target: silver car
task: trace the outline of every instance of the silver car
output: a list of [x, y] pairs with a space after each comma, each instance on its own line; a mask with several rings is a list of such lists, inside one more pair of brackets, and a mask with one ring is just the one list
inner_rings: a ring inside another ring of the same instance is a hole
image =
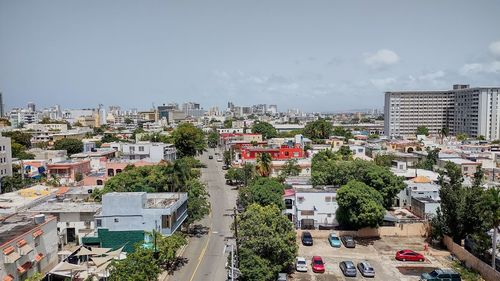
[[301, 257], [297, 257], [296, 262], [296, 271], [303, 272], [307, 272], [307, 263], [305, 258]]
[[339, 263], [339, 266], [343, 274], [348, 277], [356, 277], [357, 273], [356, 268], [353, 262], [351, 261], [343, 261]]
[[375, 277], [375, 271], [373, 267], [367, 262], [361, 262], [357, 264], [357, 267], [361, 274], [365, 277]]

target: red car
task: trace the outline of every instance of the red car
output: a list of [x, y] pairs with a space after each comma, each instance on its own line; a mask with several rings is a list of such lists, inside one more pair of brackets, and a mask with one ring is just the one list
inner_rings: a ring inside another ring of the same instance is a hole
[[405, 261], [421, 261], [421, 262], [425, 261], [425, 257], [421, 254], [413, 251], [411, 250], [401, 250], [396, 253], [396, 260]]
[[312, 268], [313, 272], [317, 273], [321, 273], [325, 272], [324, 262], [323, 262], [321, 257], [319, 256], [313, 256], [312, 261]]

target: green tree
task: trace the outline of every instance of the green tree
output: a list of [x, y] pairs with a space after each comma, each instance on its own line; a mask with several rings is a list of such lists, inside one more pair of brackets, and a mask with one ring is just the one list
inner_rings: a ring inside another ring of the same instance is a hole
[[68, 154], [69, 155], [70, 155], [83, 152], [83, 143], [81, 140], [72, 138], [63, 138], [65, 139], [61, 139], [54, 142], [54, 149], [57, 150], [66, 150]]
[[152, 234], [157, 236], [157, 240], [158, 262], [160, 267], [166, 270], [171, 270], [175, 261], [177, 260], [177, 251], [183, 246], [187, 244], [187, 241], [185, 237], [177, 232], [177, 233], [167, 237], [156, 233]]
[[172, 134], [177, 153], [179, 157], [192, 156], [196, 156], [197, 154], [201, 154], [205, 151], [206, 147], [206, 143], [204, 135], [202, 130], [196, 127], [190, 123], [181, 123], [177, 128]]
[[210, 213], [209, 194], [206, 189], [206, 185], [197, 180], [191, 180], [187, 182], [188, 204], [188, 217], [186, 222], [188, 226], [193, 223], [200, 220]]
[[357, 229], [365, 227], [378, 227], [383, 221], [385, 210], [382, 204], [383, 199], [379, 192], [373, 188], [361, 182], [353, 180], [340, 188], [337, 193], [337, 202], [339, 206], [336, 215], [338, 222], [342, 225]]
[[238, 228], [240, 247], [240, 270], [242, 274], [241, 281], [248, 281], [259, 280], [268, 281], [275, 280], [277, 274], [288, 269], [293, 265], [298, 249], [295, 232], [292, 223], [282, 214], [280, 209], [274, 205], [262, 206], [254, 204], [245, 209], [247, 210], [239, 216]]
[[264, 152], [263, 153], [259, 153], [257, 156], [257, 170], [262, 177], [266, 177], [270, 175], [271, 170], [272, 158], [270, 153]]
[[344, 137], [346, 141], [353, 138], [352, 132], [348, 129], [344, 129], [343, 127], [338, 126], [333, 129], [332, 135], [336, 136], [340, 136]]
[[16, 142], [12, 142], [11, 145], [12, 156], [13, 158], [17, 158], [22, 160], [29, 159], [34, 159], [35, 157], [35, 155], [27, 152], [26, 149], [26, 147]]
[[392, 162], [396, 159], [396, 156], [394, 154], [390, 153], [386, 154], [379, 154], [375, 156], [374, 161], [377, 165], [386, 167], [390, 167], [392, 166]]
[[464, 236], [463, 222], [460, 217], [460, 215], [463, 209], [463, 202], [464, 190], [462, 186], [463, 179], [460, 167], [449, 161], [445, 165], [445, 170], [440, 172], [439, 181], [441, 188], [439, 192], [441, 200], [441, 208], [443, 219], [444, 233], [451, 236], [455, 242], [459, 242]]
[[464, 141], [468, 139], [470, 137], [465, 133], [460, 133], [456, 135], [456, 139], [459, 141]]
[[305, 126], [304, 131], [304, 135], [309, 138], [312, 139], [328, 139], [332, 132], [333, 128], [332, 123], [327, 121], [324, 119], [319, 119], [317, 120], [309, 123]]
[[216, 130], [212, 130], [208, 135], [207, 137], [207, 141], [208, 147], [213, 148], [217, 147], [217, 146], [219, 142], [220, 135], [219, 134]]
[[224, 128], [228, 129], [232, 128], [232, 125], [233, 121], [230, 117], [229, 119], [224, 120], [223, 127], [224, 125]]
[[266, 122], [261, 122], [259, 121], [254, 123], [252, 127], [252, 133], [261, 134], [264, 139], [268, 139], [277, 137], [277, 132], [275, 128], [270, 124]]
[[429, 134], [429, 129], [425, 126], [418, 126], [416, 131], [416, 135], [423, 135], [428, 136]]
[[2, 136], [11, 138], [11, 142], [20, 144], [21, 145], [28, 149], [31, 148], [31, 141], [32, 135], [28, 133], [20, 131], [10, 131], [8, 132], [2, 132]]
[[239, 168], [230, 168], [225, 175], [225, 179], [228, 180], [229, 180], [231, 185], [235, 184], [239, 184], [243, 183], [244, 179], [244, 174], [243, 169]]
[[440, 149], [438, 148], [432, 149], [429, 147], [426, 148], [427, 154], [427, 155], [425, 159], [426, 160], [420, 161], [416, 164], [416, 167], [420, 169], [424, 169], [432, 171], [434, 166], [435, 164], [436, 166], [439, 156]]
[[254, 178], [258, 177], [257, 176], [256, 166], [250, 163], [245, 163], [242, 168], [243, 172], [243, 182], [246, 187], [250, 181], [251, 182]]
[[227, 150], [223, 152], [223, 159], [224, 163], [226, 166], [230, 166], [233, 159], [233, 157], [232, 148], [231, 150]]
[[301, 171], [301, 167], [299, 166], [298, 161], [297, 159], [290, 159], [286, 161], [281, 170], [280, 175], [283, 179], [284, 178], [291, 176], [297, 176], [299, 175]]
[[121, 139], [117, 137], [113, 134], [104, 134], [104, 135], [101, 140], [102, 144], [103, 143], [118, 142], [122, 140]]
[[132, 119], [127, 117], [127, 118], [124, 119], [124, 123], [128, 125], [129, 124], [133, 124], [134, 122]]
[[131, 253], [128, 253], [127, 258], [123, 260], [114, 260], [110, 266], [110, 274], [109, 281], [134, 281], [138, 280], [151, 281], [157, 281], [159, 275], [161, 271], [158, 261], [154, 257], [153, 251], [138, 246], [135, 251]]
[[283, 198], [284, 188], [283, 184], [279, 183], [277, 180], [269, 178], [258, 178], [249, 185], [240, 189], [239, 194], [239, 199], [241, 203], [245, 208], [251, 204], [256, 203], [262, 206], [274, 205], [281, 209], [284, 209], [284, 203]]
[[340, 155], [341, 159], [345, 161], [350, 160], [352, 160], [353, 154], [349, 146], [347, 145], [342, 145], [339, 149], [337, 153]]
[[[493, 243], [492, 248], [492, 253], [496, 253], [497, 245], [496, 240], [497, 242], [498, 229], [500, 226], [500, 187], [493, 187], [486, 190], [479, 201], [477, 206], [485, 220], [486, 224], [488, 230], [493, 228], [493, 235], [492, 239]], [[495, 255], [493, 255], [492, 260], [492, 267], [495, 268]]]
[[447, 137], [448, 137], [449, 133], [449, 129], [448, 127], [444, 127], [439, 131], [440, 139], [441, 137], [441, 142], [443, 142], [443, 139]]

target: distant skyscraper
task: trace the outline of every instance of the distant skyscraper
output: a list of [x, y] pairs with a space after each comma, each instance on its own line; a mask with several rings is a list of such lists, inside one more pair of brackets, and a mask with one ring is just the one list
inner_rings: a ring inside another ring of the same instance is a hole
[[31, 102], [30, 101], [27, 105], [29, 111], [34, 112], [36, 111], [36, 108], [35, 103]]

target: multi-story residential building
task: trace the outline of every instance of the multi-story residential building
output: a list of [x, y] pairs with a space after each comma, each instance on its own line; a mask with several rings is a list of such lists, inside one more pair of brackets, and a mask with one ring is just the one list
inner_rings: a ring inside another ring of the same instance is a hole
[[55, 217], [42, 215], [33, 216], [25, 214], [15, 214], [5, 217], [1, 220], [0, 229], [0, 279], [6, 281], [17, 281], [24, 280], [37, 272], [45, 273], [58, 263], [58, 241], [56, 219]]
[[108, 248], [117, 248], [125, 245], [124, 250], [128, 252], [133, 251], [133, 245], [138, 242], [144, 243], [145, 233], [155, 230], [164, 235], [171, 235], [178, 229], [187, 217], [187, 202], [188, 198], [186, 193], [156, 193], [134, 192], [113, 192], [103, 195], [101, 212], [95, 215], [95, 221], [97, 229], [97, 236], [88, 236], [83, 239], [83, 243], [87, 245], [97, 245]]
[[249, 146], [241, 148], [241, 155], [237, 155], [236, 158], [240, 159], [244, 162], [251, 161], [249, 162], [256, 161], [258, 155], [264, 153], [270, 153], [272, 160], [278, 160], [297, 159], [304, 158], [304, 152], [303, 148], [299, 145], [282, 145], [278, 147], [259, 147]]
[[55, 198], [43, 204], [34, 207], [28, 210], [28, 212], [36, 214], [41, 213], [39, 214], [51, 215], [57, 218], [57, 224], [59, 240], [59, 245], [63, 246], [69, 243], [81, 244], [81, 238], [95, 229], [94, 215], [101, 209], [101, 204], [90, 202], [70, 202], [70, 198], [61, 202], [57, 202]]
[[173, 162], [176, 158], [176, 150], [174, 145], [170, 144], [151, 142], [141, 142], [134, 143], [110, 143], [109, 147], [113, 148], [118, 151], [120, 157], [126, 160], [142, 160], [154, 162], [158, 162], [163, 160]]
[[57, 177], [61, 182], [63, 184], [72, 184], [82, 180], [84, 175], [90, 173], [91, 169], [91, 159], [85, 159], [83, 160], [66, 160], [54, 163], [47, 164], [47, 175], [50, 179], [53, 176]]
[[11, 156], [12, 158], [11, 145], [11, 139], [7, 137], [0, 136], [0, 192], [2, 189], [2, 183], [1, 179], [5, 176], [12, 176], [12, 161]]
[[335, 216], [338, 206], [336, 199], [336, 189], [324, 189], [302, 188], [295, 188], [293, 189], [286, 189], [283, 197], [285, 204], [285, 213], [289, 219], [293, 222], [296, 227], [304, 229], [311, 228], [318, 228], [320, 225], [325, 226], [329, 226], [338, 225]]
[[68, 125], [65, 123], [61, 123], [41, 124], [35, 124], [31, 123], [33, 124], [27, 124], [25, 127], [26, 129], [31, 130], [42, 132], [48, 132], [52, 131], [65, 132], [68, 130]]
[[452, 90], [426, 91], [409, 91], [385, 92], [385, 106], [384, 111], [385, 115], [384, 132], [388, 137], [401, 137], [415, 135], [418, 126], [426, 126], [431, 134], [438, 134], [444, 128], [448, 128], [451, 134], [464, 133], [471, 137], [483, 136], [487, 139], [500, 139], [500, 87], [475, 87], [471, 88], [467, 85], [454, 85]]
[[23, 125], [34, 123], [38, 123], [39, 119], [38, 112], [29, 110], [27, 109], [19, 108], [15, 108], [10, 111], [9, 116], [9, 122], [10, 120], [12, 126], [17, 128]]

